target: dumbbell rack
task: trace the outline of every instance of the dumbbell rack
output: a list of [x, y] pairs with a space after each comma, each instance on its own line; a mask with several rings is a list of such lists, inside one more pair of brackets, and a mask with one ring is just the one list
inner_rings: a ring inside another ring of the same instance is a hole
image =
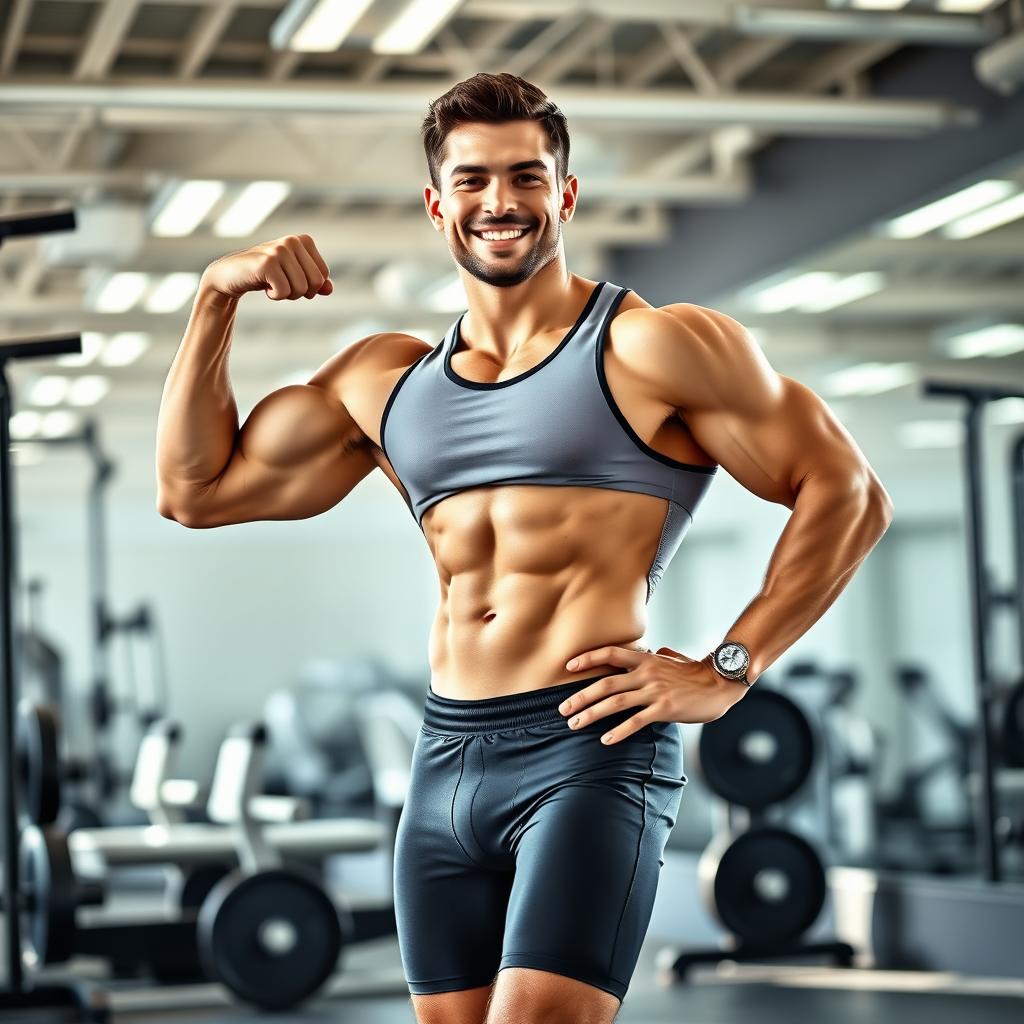
[[[0, 592], [0, 737], [4, 765], [0, 782], [0, 816], [3, 830], [2, 867], [6, 950], [6, 989], [0, 989], [0, 1013], [22, 1010], [44, 1011], [50, 1008], [66, 1017], [69, 1009], [86, 1021], [108, 1021], [109, 1011], [102, 991], [82, 985], [27, 985], [23, 969], [20, 913], [22, 908], [19, 881], [18, 817], [15, 797], [14, 712], [17, 687], [14, 652], [15, 564], [13, 478], [10, 459], [10, 423], [12, 404], [6, 364], [15, 359], [42, 358], [81, 352], [81, 337], [77, 334], [46, 338], [14, 339], [0, 342], [0, 570], [4, 574]], [[73, 210], [0, 217], [0, 246], [6, 238], [75, 230], [76, 223]]]

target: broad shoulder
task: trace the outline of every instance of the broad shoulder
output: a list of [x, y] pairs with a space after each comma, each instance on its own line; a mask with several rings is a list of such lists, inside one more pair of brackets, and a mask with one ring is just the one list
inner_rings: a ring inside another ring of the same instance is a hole
[[348, 404], [346, 397], [356, 393], [370, 393], [382, 374], [406, 369], [433, 349], [433, 345], [413, 335], [391, 331], [379, 334], [371, 334], [352, 343], [330, 357], [310, 379], [308, 383], [322, 388], [334, 399], [344, 405]]
[[721, 409], [726, 404], [739, 402], [749, 412], [763, 411], [775, 403], [779, 395], [779, 379], [748, 330], [732, 317], [720, 311], [690, 303], [675, 303], [660, 307], [637, 303], [623, 309], [613, 320], [613, 342], [616, 354], [640, 380], [644, 381], [656, 396], [678, 409]]

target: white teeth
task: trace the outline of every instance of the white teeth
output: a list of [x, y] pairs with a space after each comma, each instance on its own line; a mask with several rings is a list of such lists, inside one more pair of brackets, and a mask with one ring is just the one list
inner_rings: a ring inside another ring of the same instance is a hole
[[486, 240], [500, 240], [516, 238], [525, 233], [525, 229], [517, 229], [519, 230], [496, 232], [498, 231], [481, 232], [481, 236]]

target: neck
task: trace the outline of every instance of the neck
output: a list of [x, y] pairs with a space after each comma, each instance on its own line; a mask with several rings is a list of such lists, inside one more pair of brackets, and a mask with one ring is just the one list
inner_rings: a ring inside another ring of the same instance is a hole
[[490, 354], [504, 364], [523, 346], [536, 337], [557, 328], [576, 316], [586, 282], [567, 270], [562, 260], [553, 260], [550, 264], [522, 284], [506, 288], [489, 285], [463, 272], [463, 278], [468, 300], [468, 309], [460, 326], [463, 340], [467, 347]]

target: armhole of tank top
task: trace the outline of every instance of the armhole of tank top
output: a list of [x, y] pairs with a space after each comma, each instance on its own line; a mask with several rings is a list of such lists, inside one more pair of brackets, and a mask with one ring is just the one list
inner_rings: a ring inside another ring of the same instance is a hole
[[[380, 448], [393, 467], [393, 462], [387, 452], [385, 438], [386, 425], [391, 411], [399, 391], [415, 367], [437, 350], [436, 346], [412, 362], [402, 374], [394, 386], [389, 396], [382, 413], [379, 433], [381, 441]], [[439, 344], [444, 345], [444, 339]]]
[[610, 324], [614, 314], [625, 297], [633, 289], [620, 287], [620, 293], [612, 299], [598, 333], [595, 346], [595, 367], [600, 388], [610, 409], [628, 437], [641, 452], [650, 457], [673, 469], [693, 471], [707, 475], [713, 475], [717, 467], [709, 467], [678, 461], [652, 448], [643, 441], [630, 424], [615, 400], [607, 381], [604, 368], [604, 350], [608, 335]]

